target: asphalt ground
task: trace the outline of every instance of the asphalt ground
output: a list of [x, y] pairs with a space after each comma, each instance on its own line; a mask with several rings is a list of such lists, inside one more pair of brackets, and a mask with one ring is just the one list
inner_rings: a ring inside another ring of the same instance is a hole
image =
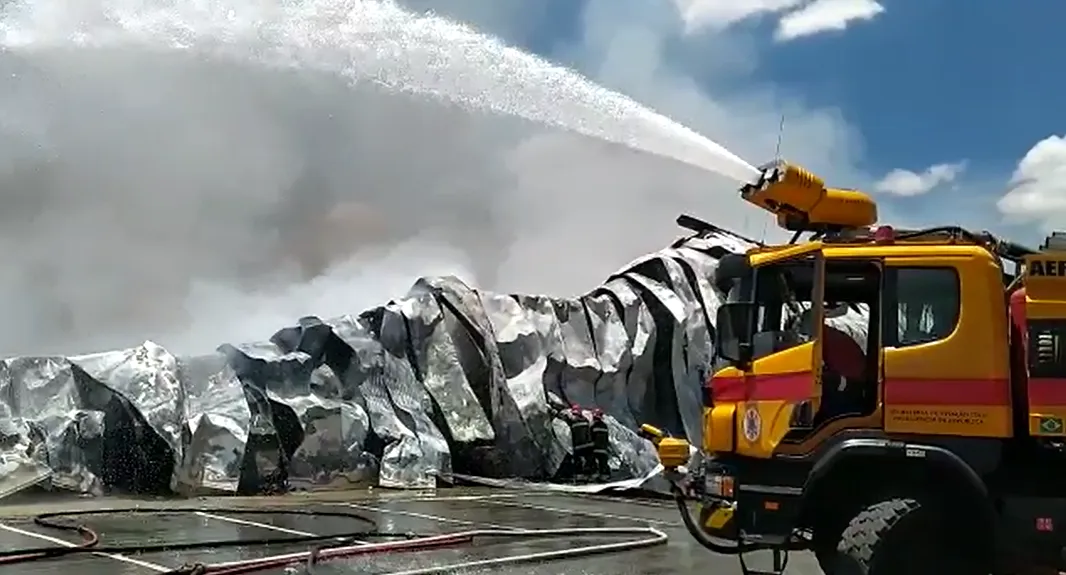
[[[511, 529], [547, 529], [599, 527], [653, 527], [664, 531], [670, 539], [667, 545], [646, 549], [501, 568], [457, 571], [461, 573], [611, 575], [662, 575], [674, 573], [709, 573], [729, 575], [741, 574], [736, 558], [712, 554], [697, 545], [684, 530], [670, 502], [590, 496], [577, 496], [484, 489], [448, 489], [430, 493], [364, 491], [254, 498], [213, 498], [177, 501], [135, 501], [110, 498], [61, 502], [52, 500], [0, 506], [0, 550], [77, 543], [77, 534], [53, 531], [33, 524], [33, 514], [70, 509], [111, 509], [141, 505], [175, 510], [167, 515], [103, 515], [78, 518], [101, 536], [101, 545], [289, 537], [302, 534], [329, 535], [365, 529], [366, 525], [342, 518], [277, 515], [244, 515], [236, 509], [290, 509], [356, 512], [374, 520], [382, 531], [434, 534], [484, 528]], [[0, 568], [5, 575], [156, 575], [186, 564], [225, 562], [305, 550], [308, 544], [228, 548], [129, 555], [81, 555]], [[326, 562], [315, 568], [316, 575], [389, 574], [419, 567], [456, 564], [474, 560], [570, 548], [625, 540], [621, 538], [575, 536], [543, 540], [478, 539], [472, 545], [421, 552], [367, 556]], [[792, 575], [815, 575], [821, 573], [810, 554], [793, 554], [787, 572]], [[267, 573], [303, 573], [303, 568], [262, 572]]]

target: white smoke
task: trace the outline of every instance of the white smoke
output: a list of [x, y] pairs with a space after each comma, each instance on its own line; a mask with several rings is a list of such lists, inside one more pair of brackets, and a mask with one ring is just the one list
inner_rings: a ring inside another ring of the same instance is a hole
[[[208, 0], [174, 3], [164, 0], [26, 0], [6, 3], [0, 16], [0, 71], [8, 84], [0, 96], [0, 291], [0, 354], [78, 352], [130, 345], [149, 337], [179, 352], [202, 352], [226, 341], [262, 339], [302, 315], [356, 313], [400, 295], [420, 275], [453, 273], [489, 289], [569, 294], [586, 290], [632, 257], [666, 244], [675, 236], [673, 217], [688, 210], [742, 229], [741, 218], [760, 217], [740, 205], [728, 180], [665, 160], [414, 95], [394, 95], [379, 84], [396, 82], [352, 61], [352, 53], [373, 54], [377, 63], [393, 58], [406, 69], [420, 69], [405, 51], [375, 44], [396, 35], [389, 22], [365, 16], [374, 2], [355, 0]], [[774, 139], [758, 124], [760, 142]]]
[[[0, 184], [4, 200], [0, 218], [0, 311], [6, 319], [0, 332], [0, 351], [7, 354], [87, 351], [135, 343], [147, 336], [182, 351], [205, 351], [225, 341], [262, 339], [301, 315], [354, 313], [402, 294], [419, 275], [452, 273], [476, 282], [467, 251], [477, 253], [491, 223], [468, 230], [455, 224], [486, 210], [461, 189], [464, 167], [481, 163], [476, 148], [446, 144], [495, 139], [495, 126], [479, 125], [456, 111], [387, 94], [373, 85], [353, 90], [347, 77], [301, 66], [285, 69], [247, 62], [253, 55], [222, 54], [208, 43], [225, 40], [229, 15], [186, 17], [190, 30], [158, 35], [159, 29], [129, 19], [184, 21], [163, 5], [146, 7], [136, 2], [64, 3], [69, 12], [45, 3], [8, 7], [4, 29], [6, 49], [0, 56], [0, 68], [11, 86], [0, 95]], [[243, 17], [270, 17], [270, 9], [245, 4]], [[166, 46], [180, 41], [207, 47], [178, 50]], [[74, 33], [105, 17], [106, 21], [79, 37]], [[253, 50], [253, 43], [224, 46]], [[284, 40], [298, 46], [299, 37]]]

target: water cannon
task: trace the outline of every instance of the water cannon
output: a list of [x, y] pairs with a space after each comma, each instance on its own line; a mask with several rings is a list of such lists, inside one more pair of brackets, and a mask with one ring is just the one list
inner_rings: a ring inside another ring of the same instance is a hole
[[809, 171], [783, 161], [775, 161], [760, 167], [760, 176], [756, 182], [744, 185], [739, 191], [743, 199], [775, 215], [779, 226], [785, 230], [796, 232], [835, 233], [851, 229], [865, 228], [874, 225], [877, 220], [877, 204], [868, 194], [855, 190], [827, 188], [823, 180]]
[[684, 439], [671, 437], [667, 432], [649, 424], [643, 424], [638, 433], [640, 437], [649, 441], [653, 444], [661, 463], [666, 470], [673, 471], [686, 464], [691, 456], [689, 443]]

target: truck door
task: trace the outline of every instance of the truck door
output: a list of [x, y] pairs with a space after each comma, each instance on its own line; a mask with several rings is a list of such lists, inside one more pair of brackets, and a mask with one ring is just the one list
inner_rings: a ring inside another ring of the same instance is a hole
[[718, 335], [719, 357], [727, 359], [731, 365], [718, 371], [711, 381], [714, 404], [734, 404], [735, 453], [764, 458], [771, 455], [790, 430], [794, 410], [798, 407], [817, 410], [821, 395], [821, 340], [824, 311], [824, 284], [825, 266], [820, 243], [816, 242], [778, 251], [752, 254], [748, 257], [754, 281], [748, 282], [748, 294], [723, 305], [719, 310]]
[[1009, 351], [1007, 341], [1009, 330], [1000, 270], [990, 255], [980, 252], [978, 256], [903, 257], [890, 259], [886, 264], [884, 328], [882, 332], [884, 351], [882, 394], [884, 428], [887, 433], [979, 437], [1011, 437], [1012, 429]]

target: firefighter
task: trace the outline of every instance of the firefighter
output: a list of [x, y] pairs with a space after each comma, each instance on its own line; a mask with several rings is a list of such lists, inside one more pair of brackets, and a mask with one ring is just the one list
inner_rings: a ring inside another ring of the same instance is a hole
[[602, 483], [608, 482], [610, 478], [609, 455], [609, 429], [604, 417], [603, 411], [597, 408], [592, 411], [592, 419], [590, 427], [595, 465], [595, 473], [596, 481]]
[[572, 404], [566, 415], [566, 419], [571, 431], [575, 480], [579, 482], [588, 481], [594, 472], [593, 445], [589, 420], [578, 405]]

